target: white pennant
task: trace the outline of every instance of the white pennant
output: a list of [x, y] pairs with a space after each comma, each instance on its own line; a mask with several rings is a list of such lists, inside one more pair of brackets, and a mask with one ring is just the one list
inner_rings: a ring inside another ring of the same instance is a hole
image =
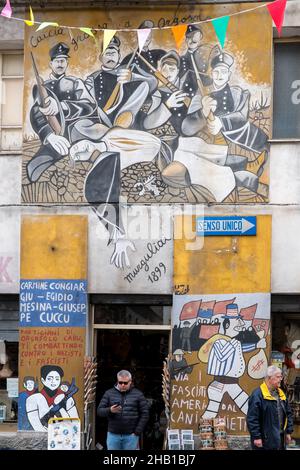
[[151, 29], [138, 29], [137, 32], [138, 38], [139, 52], [141, 52], [148, 37], [150, 33]]

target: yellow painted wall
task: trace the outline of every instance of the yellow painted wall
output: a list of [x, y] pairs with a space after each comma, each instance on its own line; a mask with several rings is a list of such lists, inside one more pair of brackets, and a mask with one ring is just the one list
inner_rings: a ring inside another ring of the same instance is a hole
[[46, 216], [26, 216], [22, 218], [21, 235], [21, 278], [26, 279], [85, 279], [87, 275], [87, 218], [84, 216], [66, 215], [62, 216]]
[[[184, 284], [189, 287], [188, 294], [196, 294], [233, 293], [270, 292], [271, 280], [271, 216], [267, 215], [257, 216], [257, 235], [233, 237], [227, 236], [213, 236], [205, 237], [203, 247], [198, 250], [186, 250], [186, 245], [195, 246], [196, 238], [190, 240], [183, 234], [183, 238], [176, 239], [176, 235], [183, 222], [181, 216], [177, 217], [175, 223], [174, 258], [174, 285], [180, 285]], [[195, 216], [184, 216], [191, 219], [195, 229]]]

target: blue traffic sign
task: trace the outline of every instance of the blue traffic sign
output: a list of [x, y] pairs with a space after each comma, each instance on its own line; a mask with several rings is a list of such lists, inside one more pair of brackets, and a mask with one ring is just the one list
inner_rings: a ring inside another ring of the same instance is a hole
[[196, 222], [196, 234], [199, 236], [247, 236], [256, 235], [256, 216], [223, 216], [221, 217], [197, 217]]

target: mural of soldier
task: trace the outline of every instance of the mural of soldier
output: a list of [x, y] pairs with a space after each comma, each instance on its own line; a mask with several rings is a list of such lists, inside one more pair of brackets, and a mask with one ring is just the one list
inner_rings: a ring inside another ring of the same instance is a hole
[[192, 81], [194, 89], [197, 89], [199, 85], [198, 81], [200, 78], [202, 85], [207, 86], [212, 83], [212, 79], [209, 73], [210, 58], [219, 50], [218, 46], [214, 46], [209, 44], [202, 44], [203, 34], [201, 27], [198, 25], [188, 25], [185, 35], [186, 40], [187, 50], [185, 54], [181, 56], [180, 69], [180, 75], [183, 76], [187, 71], [191, 71], [193, 75], [193, 81]]
[[239, 386], [239, 378], [244, 375], [246, 368], [245, 360], [243, 354], [244, 350], [248, 352], [257, 348], [266, 348], [266, 342], [265, 338], [260, 339], [254, 332], [254, 341], [251, 345], [249, 337], [247, 343], [244, 347], [239, 336], [245, 327], [245, 323], [242, 317], [239, 313], [237, 304], [229, 304], [226, 309], [223, 324], [224, 335], [213, 342], [208, 358], [207, 374], [214, 376], [214, 380], [208, 385], [207, 392], [209, 400], [207, 407], [202, 417], [206, 419], [216, 418], [224, 395], [227, 392], [240, 410], [245, 414], [247, 413], [249, 395]]
[[188, 374], [192, 372], [193, 368], [193, 365], [189, 365], [184, 357], [184, 351], [181, 349], [176, 349], [173, 353], [173, 358], [170, 363], [170, 374], [172, 379], [174, 379], [176, 375], [180, 373], [184, 374]]
[[66, 71], [68, 66], [69, 52], [69, 47], [64, 43], [58, 43], [49, 50], [51, 60], [49, 65], [52, 71], [50, 75], [50, 79], [39, 83], [40, 78], [37, 77], [38, 85], [33, 87], [34, 106], [31, 108], [30, 119], [33, 129], [42, 142], [42, 146], [27, 164], [27, 171], [28, 179], [33, 182], [37, 181], [46, 169], [59, 160], [65, 157], [68, 153], [71, 144], [70, 139], [70, 134], [71, 128], [78, 119], [92, 114], [95, 108], [93, 100], [81, 79], [66, 75]]

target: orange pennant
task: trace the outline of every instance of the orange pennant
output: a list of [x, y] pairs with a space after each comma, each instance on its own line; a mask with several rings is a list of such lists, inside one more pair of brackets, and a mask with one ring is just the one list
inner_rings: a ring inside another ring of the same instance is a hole
[[172, 26], [172, 31], [174, 36], [177, 48], [178, 49], [180, 48], [181, 44], [187, 29], [188, 25], [181, 25], [173, 27]]

